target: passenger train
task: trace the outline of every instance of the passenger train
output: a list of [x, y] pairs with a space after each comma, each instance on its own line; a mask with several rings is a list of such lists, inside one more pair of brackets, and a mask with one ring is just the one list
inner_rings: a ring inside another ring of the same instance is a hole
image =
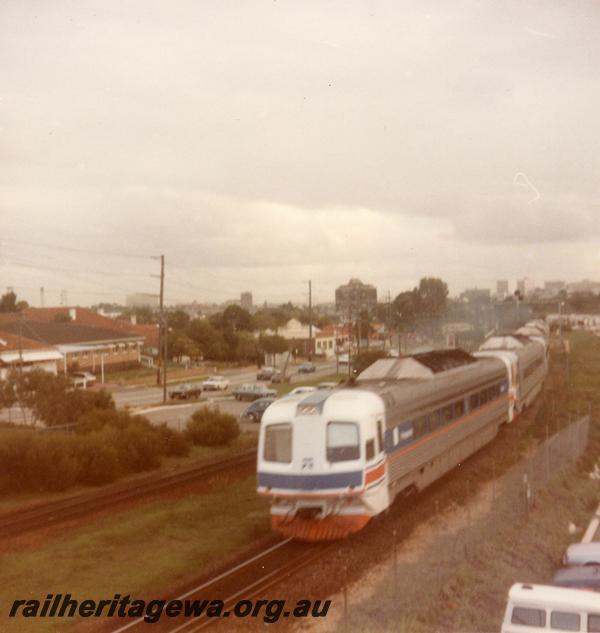
[[420, 491], [452, 469], [494, 438], [502, 424], [514, 420], [540, 391], [547, 369], [547, 351], [548, 333], [544, 322], [533, 322], [526, 325], [535, 331], [535, 340], [522, 334], [496, 335], [489, 337], [475, 355], [459, 350], [440, 350], [398, 358], [381, 359], [362, 372], [351, 385], [332, 390], [323, 390], [284, 397], [271, 404], [264, 414], [260, 429], [257, 471], [257, 492], [270, 500], [272, 528], [280, 534], [310, 541], [339, 539], [359, 530], [372, 518], [387, 509], [398, 495]]

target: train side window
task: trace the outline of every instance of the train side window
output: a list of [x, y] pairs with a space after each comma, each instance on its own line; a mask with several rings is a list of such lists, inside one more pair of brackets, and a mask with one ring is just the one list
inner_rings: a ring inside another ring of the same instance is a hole
[[416, 419], [413, 423], [413, 437], [416, 438], [420, 437], [424, 434], [425, 422], [425, 417], [421, 417]]
[[376, 424], [377, 424], [377, 429], [378, 447], [378, 451], [380, 452], [384, 450], [383, 436], [382, 423], [379, 419]]
[[356, 423], [342, 422], [329, 422], [327, 426], [327, 460], [330, 462], [337, 462], [354, 460], [360, 457], [358, 425]]
[[440, 425], [440, 411], [435, 411], [429, 414], [429, 431], [431, 432], [437, 429]]
[[453, 420], [453, 407], [452, 405], [448, 405], [443, 408], [442, 412], [443, 418], [443, 423], [447, 423]]
[[488, 388], [488, 401], [491, 401], [495, 399], [496, 397], [496, 387], [494, 386]]
[[368, 461], [372, 460], [375, 456], [375, 441], [374, 439], [370, 439], [366, 441], [365, 447], [366, 461]]
[[464, 413], [464, 400], [460, 400], [454, 403], [454, 413], [455, 417], [461, 417]]
[[481, 406], [487, 403], [488, 399], [487, 394], [487, 390], [484, 390], [479, 393], [479, 400], [480, 406]]
[[263, 456], [265, 461], [281, 463], [291, 463], [292, 459], [292, 426], [288, 423], [276, 424], [267, 426], [265, 432], [264, 449]]
[[556, 611], [551, 611], [551, 628], [562, 631], [580, 631], [580, 615], [577, 613], [562, 612]]
[[474, 393], [476, 394], [472, 394], [469, 398], [469, 410], [472, 410], [471, 411], [475, 409], [479, 406], [479, 393]]

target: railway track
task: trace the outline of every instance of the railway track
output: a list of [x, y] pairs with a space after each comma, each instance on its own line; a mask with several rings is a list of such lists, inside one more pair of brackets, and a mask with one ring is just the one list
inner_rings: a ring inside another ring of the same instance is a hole
[[0, 515], [0, 537], [12, 536], [88, 515], [126, 501], [130, 501], [171, 490], [177, 487], [242, 467], [253, 465], [256, 459], [256, 451], [252, 449], [231, 457], [186, 467], [168, 474], [154, 473], [136, 481], [118, 484], [90, 493], [83, 493], [56, 501], [40, 504]]
[[[264, 592], [323, 556], [333, 548], [333, 544], [312, 544], [300, 543], [289, 538], [280, 541], [231, 568], [175, 597], [171, 600], [189, 601], [198, 600], [222, 600], [224, 604], [224, 612], [230, 612], [239, 600], [251, 600], [266, 596]], [[177, 633], [181, 631], [193, 633], [220, 622], [227, 621], [226, 617], [211, 617], [203, 615], [198, 617], [182, 616], [170, 618], [163, 613], [162, 618], [151, 626], [154, 633]], [[135, 633], [142, 630], [147, 630], [148, 623], [141, 617], [117, 628], [105, 629], [114, 633]], [[248, 618], [256, 622], [261, 622], [262, 613], [256, 618]]]

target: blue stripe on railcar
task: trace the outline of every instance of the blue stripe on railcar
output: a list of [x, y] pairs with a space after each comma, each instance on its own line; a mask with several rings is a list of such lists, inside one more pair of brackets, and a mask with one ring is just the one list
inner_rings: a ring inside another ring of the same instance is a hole
[[308, 490], [340, 489], [350, 487], [358, 487], [362, 485], [363, 471], [359, 471], [350, 472], [308, 475], [286, 474], [261, 472], [257, 472], [258, 486], [279, 489]]

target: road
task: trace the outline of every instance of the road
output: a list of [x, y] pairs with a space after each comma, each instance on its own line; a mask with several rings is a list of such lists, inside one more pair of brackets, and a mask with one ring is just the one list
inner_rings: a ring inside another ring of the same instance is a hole
[[[162, 403], [163, 392], [161, 387], [130, 387], [117, 389], [111, 391], [117, 407], [122, 408], [126, 406], [135, 407], [141, 406], [146, 407]], [[225, 375], [229, 379], [232, 388], [238, 387], [242, 384], [256, 382], [256, 368], [251, 370], [245, 369], [245, 370], [230, 372], [224, 372], [220, 375]], [[300, 383], [310, 380], [328, 375], [335, 372], [335, 363], [324, 363], [317, 365], [317, 371], [313, 374], [307, 374], [301, 375], [294, 373], [291, 376], [293, 384]], [[297, 372], [295, 368], [292, 368], [292, 372]]]
[[[144, 415], [152, 422], [157, 424], [165, 422], [174, 427], [182, 426], [192, 413], [206, 402], [186, 403], [179, 405], [162, 406], [162, 388], [156, 387], [121, 387], [110, 390], [114, 400], [118, 408], [130, 407], [137, 410], [142, 409]], [[238, 416], [248, 403], [240, 403], [236, 401], [228, 394], [233, 389], [242, 384], [256, 382], [256, 368], [239, 370], [231, 370], [222, 372], [230, 381], [231, 389], [227, 393], [217, 392], [210, 392], [206, 394], [210, 402], [218, 403], [222, 410]], [[335, 373], [336, 363], [328, 362], [318, 364], [316, 373], [299, 375], [295, 367], [291, 367], [291, 384], [300, 384]], [[19, 407], [13, 407], [10, 412], [6, 409], [0, 411], [0, 422], [10, 421], [17, 423], [23, 422], [22, 412]]]

